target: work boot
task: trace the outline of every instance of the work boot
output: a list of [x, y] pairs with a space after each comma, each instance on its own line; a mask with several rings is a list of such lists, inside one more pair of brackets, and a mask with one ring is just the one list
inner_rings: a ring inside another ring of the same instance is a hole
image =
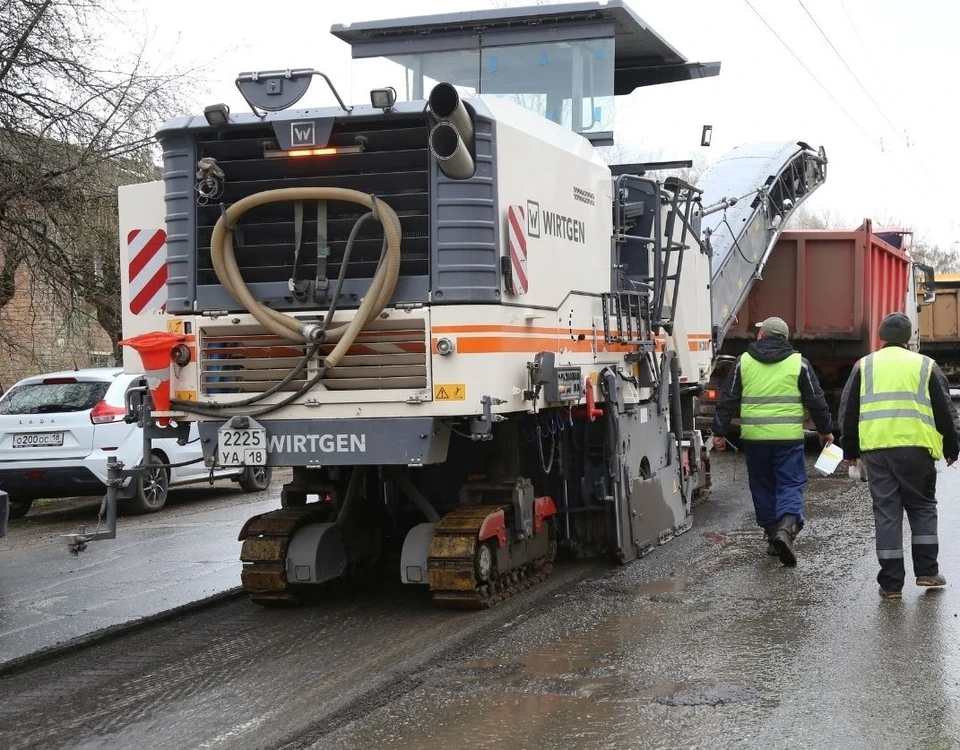
[[767, 543], [766, 555], [774, 557], [779, 555], [778, 550], [774, 543], [774, 540], [777, 528], [776, 524], [764, 526], [764, 537]]
[[934, 575], [920, 576], [916, 577], [916, 585], [923, 587], [941, 587], [946, 585], [946, 578], [940, 573]]
[[902, 592], [898, 590], [894, 591], [890, 591], [886, 590], [881, 587], [879, 590], [879, 594], [883, 599], [892, 600], [898, 600], [902, 599]]
[[791, 514], [787, 514], [781, 518], [776, 528], [773, 544], [776, 548], [781, 563], [786, 566], [795, 566], [797, 561], [793, 546], [793, 542], [799, 530], [798, 521], [797, 517]]

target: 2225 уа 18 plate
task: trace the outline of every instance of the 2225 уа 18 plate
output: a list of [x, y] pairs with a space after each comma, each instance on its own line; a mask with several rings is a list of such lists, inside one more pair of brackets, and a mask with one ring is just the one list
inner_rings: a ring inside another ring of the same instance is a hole
[[265, 428], [256, 428], [240, 429], [223, 427], [218, 430], [218, 462], [221, 467], [236, 466], [262, 466], [267, 464], [266, 449], [267, 445]]

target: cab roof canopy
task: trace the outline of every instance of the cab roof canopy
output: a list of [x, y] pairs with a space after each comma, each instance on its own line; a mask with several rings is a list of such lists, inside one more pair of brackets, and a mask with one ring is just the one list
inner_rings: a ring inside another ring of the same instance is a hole
[[[627, 95], [639, 87], [715, 76], [719, 74], [720, 62], [691, 63], [652, 29], [621, 0], [602, 2], [583, 2], [546, 6], [540, 5], [442, 14], [336, 25], [331, 27], [331, 33], [351, 46], [353, 58], [390, 57], [407, 54], [472, 49], [489, 46], [523, 44], [613, 36], [615, 48], [614, 75], [614, 95]], [[446, 80], [451, 70], [421, 71], [437, 80]]]

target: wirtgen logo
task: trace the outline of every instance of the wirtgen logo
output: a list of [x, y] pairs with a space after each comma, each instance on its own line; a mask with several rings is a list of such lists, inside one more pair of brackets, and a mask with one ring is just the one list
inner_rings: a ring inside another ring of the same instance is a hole
[[527, 222], [527, 235], [532, 238], [550, 237], [578, 244], [586, 244], [586, 226], [584, 221], [575, 217], [544, 209], [541, 210], [540, 203], [528, 199], [526, 216]]
[[527, 200], [527, 235], [533, 238], [540, 238], [540, 210], [539, 203], [535, 201]]
[[291, 128], [291, 147], [314, 146], [316, 141], [315, 122], [292, 122], [290, 126]]

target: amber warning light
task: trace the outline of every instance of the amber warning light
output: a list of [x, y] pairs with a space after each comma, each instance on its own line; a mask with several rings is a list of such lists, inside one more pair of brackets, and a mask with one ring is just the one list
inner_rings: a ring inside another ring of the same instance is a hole
[[352, 146], [332, 147], [301, 149], [296, 149], [283, 151], [269, 150], [265, 151], [265, 157], [270, 158], [306, 157], [315, 156], [327, 156], [339, 154], [360, 153], [363, 151], [363, 147], [359, 145]]

